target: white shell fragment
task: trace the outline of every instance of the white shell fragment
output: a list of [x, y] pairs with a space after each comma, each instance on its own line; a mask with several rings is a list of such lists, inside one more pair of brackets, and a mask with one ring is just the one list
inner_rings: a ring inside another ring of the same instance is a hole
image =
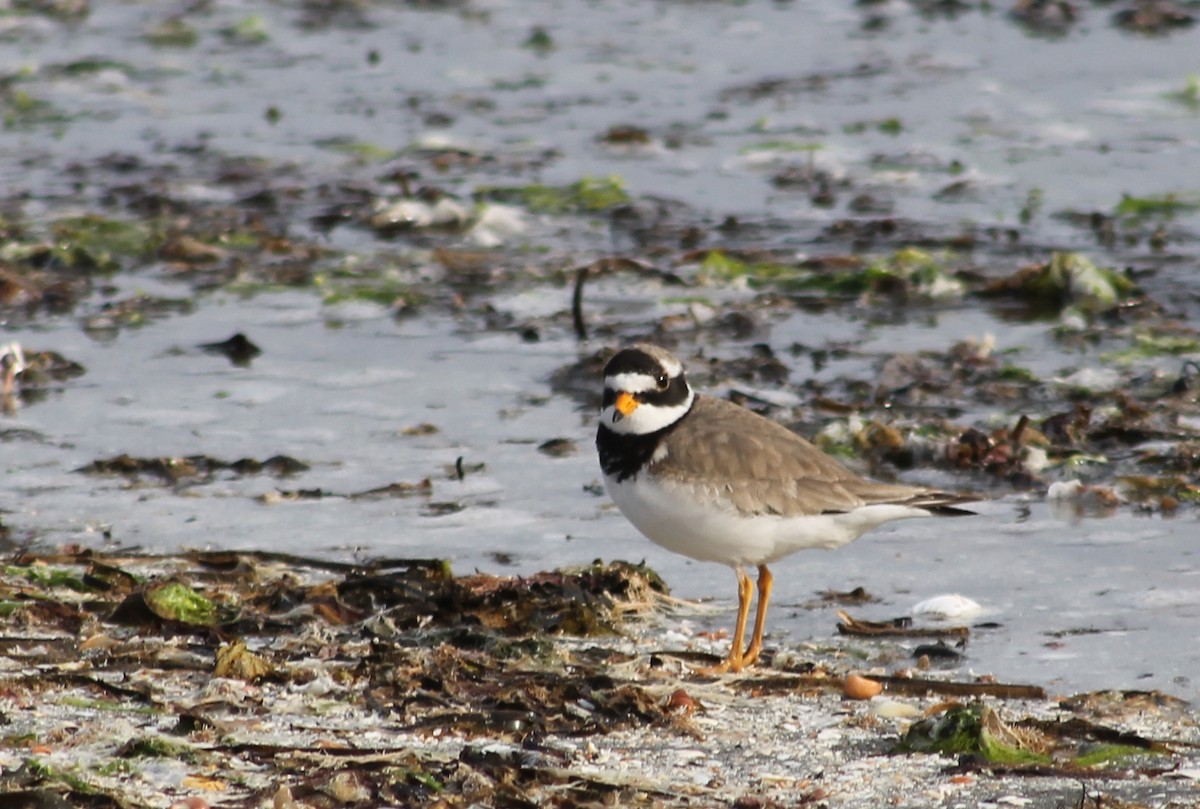
[[1050, 500], [1071, 500], [1076, 499], [1084, 488], [1084, 484], [1078, 479], [1063, 481], [1056, 481], [1049, 486], [1047, 492], [1047, 498]]
[[920, 708], [912, 704], [895, 700], [881, 699], [872, 702], [869, 710], [872, 715], [886, 719], [904, 719], [917, 717], [922, 713]]
[[911, 611], [912, 615], [930, 619], [945, 620], [961, 620], [973, 617], [981, 613], [984, 609], [978, 602], [959, 594], [943, 594], [924, 600], [913, 606]]
[[1065, 377], [1053, 380], [1061, 384], [1073, 388], [1081, 389], [1093, 392], [1104, 392], [1113, 390], [1121, 384], [1121, 375], [1118, 370], [1111, 368], [1088, 368], [1084, 367]]

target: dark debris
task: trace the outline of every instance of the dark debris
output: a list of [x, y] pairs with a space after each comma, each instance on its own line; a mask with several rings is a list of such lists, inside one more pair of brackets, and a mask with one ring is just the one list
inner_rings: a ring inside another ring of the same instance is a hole
[[[719, 777], [689, 792], [677, 778], [648, 775], [641, 766], [592, 765], [606, 738], [632, 733], [667, 750], [681, 745], [720, 749], [740, 733], [736, 716], [786, 702], [787, 722], [795, 722], [795, 702], [836, 701], [840, 676], [810, 665], [802, 674], [765, 671], [727, 683], [669, 677], [659, 656], [633, 653], [610, 633], [643, 631], [665, 605], [665, 585], [645, 566], [617, 562], [519, 577], [453, 576], [444, 560], [390, 559], [354, 565], [275, 553], [200, 552], [154, 557], [65, 549], [61, 553], [19, 555], [0, 571], [0, 599], [9, 621], [3, 649], [11, 667], [0, 692], [6, 730], [0, 752], [22, 764], [0, 771], [0, 804], [18, 806], [151, 806], [176, 798], [194, 807], [202, 794], [225, 806], [464, 806], [699, 805], [779, 805], [783, 792], [729, 794]], [[1112, 692], [1064, 699], [1057, 718], [986, 719], [1005, 740], [1048, 739], [1059, 749], [1109, 745], [1119, 766], [1091, 770], [1088, 778], [1124, 779], [1125, 753], [1154, 756], [1158, 771], [1168, 771], [1191, 747], [1123, 729], [1128, 717], [1186, 717], [1178, 703], [1156, 693]], [[1043, 700], [1037, 687], [871, 675], [894, 696]], [[983, 763], [969, 771], [1038, 776], [1045, 763]], [[890, 733], [865, 715], [857, 719], [835, 713], [882, 742]], [[816, 799], [822, 791], [811, 783], [801, 793]]]
[[149, 477], [169, 485], [184, 483], [205, 483], [211, 481], [221, 472], [229, 472], [238, 475], [268, 474], [277, 477], [294, 475], [309, 469], [308, 465], [294, 458], [278, 455], [261, 461], [253, 458], [244, 458], [229, 462], [203, 455], [183, 456], [176, 457], [168, 456], [145, 458], [123, 454], [107, 459], [99, 459], [74, 471], [88, 474], [119, 475], [136, 482]]
[[[18, 558], [0, 577], [0, 603], [8, 605], [9, 635], [29, 634], [31, 642], [8, 642], [9, 659], [40, 671], [36, 677], [6, 679], [5, 700], [55, 700], [55, 692], [107, 711], [139, 710], [179, 718], [175, 736], [154, 733], [111, 741], [110, 755], [127, 759], [183, 759], [203, 771], [222, 761], [273, 772], [313, 806], [340, 795], [339, 806], [376, 806], [383, 797], [410, 805], [460, 805], [490, 794], [487, 805], [572, 805], [585, 796], [610, 792], [608, 784], [571, 778], [571, 787], [548, 803], [535, 796], [563, 782], [557, 771], [562, 759], [540, 742], [548, 736], [589, 736], [631, 727], [660, 726], [669, 731], [684, 719], [667, 711], [670, 701], [607, 672], [619, 652], [559, 649], [549, 639], [559, 634], [584, 637], [620, 631], [632, 616], [653, 612], [666, 587], [650, 569], [620, 562], [514, 578], [474, 575], [456, 579], [441, 560], [385, 560], [355, 567], [271, 554], [206, 553], [180, 557], [109, 556], [89, 551]], [[238, 742], [234, 732], [247, 693], [219, 685], [222, 681], [300, 690], [319, 677], [331, 678], [332, 697], [417, 736], [507, 740], [520, 748], [467, 747], [456, 759], [392, 748], [383, 736], [374, 742], [329, 726], [320, 750], [325, 764], [307, 759], [303, 742], [279, 746]], [[19, 806], [126, 805], [100, 771], [60, 769], [38, 761], [68, 742], [39, 737], [24, 769], [0, 774], [0, 803]], [[211, 679], [207, 689], [224, 697], [196, 701], [182, 696], [196, 676]], [[244, 788], [223, 782], [211, 788], [241, 793], [255, 805]], [[306, 778], [319, 772], [346, 783]], [[625, 786], [616, 793], [638, 796], [642, 790]]]

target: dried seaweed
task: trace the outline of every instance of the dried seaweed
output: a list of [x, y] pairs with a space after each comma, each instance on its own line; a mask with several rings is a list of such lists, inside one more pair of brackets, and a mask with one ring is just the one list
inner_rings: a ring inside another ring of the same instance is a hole
[[[645, 567], [614, 562], [520, 578], [474, 575], [456, 579], [442, 560], [380, 560], [358, 566], [269, 553], [194, 553], [172, 558], [84, 553], [23, 556], [0, 580], [7, 597], [39, 595], [11, 601], [29, 641], [8, 643], [9, 658], [41, 669], [38, 674], [6, 681], [10, 693], [51, 694], [101, 714], [145, 710], [176, 715], [180, 732], [192, 739], [185, 745], [153, 733], [127, 739], [110, 753], [120, 759], [172, 759], [202, 763], [216, 755], [292, 769], [306, 750], [304, 744], [270, 745], [213, 739], [206, 729], [224, 727], [229, 734], [246, 693], [215, 686], [222, 681], [271, 682], [296, 690], [322, 680], [365, 696], [363, 707], [403, 726], [409, 734], [533, 742], [547, 734], [587, 735], [652, 724], [671, 726], [677, 721], [664, 700], [640, 687], [596, 672], [594, 657], [583, 653], [572, 662], [593, 672], [578, 677], [545, 662], [560, 655], [541, 639], [548, 633], [584, 635], [616, 633], [633, 613], [649, 611], [666, 586]], [[346, 805], [370, 805], [381, 796], [416, 802], [479, 778], [507, 802], [540, 803], [530, 791], [563, 780], [542, 771], [528, 784], [511, 777], [530, 766], [524, 758], [483, 754], [442, 762], [345, 737], [340, 754], [358, 759], [354, 771], [340, 770]], [[16, 805], [105, 805], [105, 778], [97, 773], [73, 773], [32, 763], [27, 788], [13, 772], [0, 777], [2, 799]], [[302, 766], [315, 780], [294, 782], [294, 795], [335, 797], [324, 777], [340, 745], [308, 748], [319, 757]], [[211, 675], [210, 696], [198, 701], [167, 695], [195, 673]], [[598, 778], [595, 785], [574, 784], [564, 794], [610, 791]], [[112, 682], [116, 671], [135, 676], [135, 682]], [[365, 631], [370, 639], [367, 654], [356, 653]], [[398, 777], [394, 765], [402, 761], [407, 774]], [[379, 757], [376, 768], [363, 763], [372, 755]], [[323, 658], [324, 674], [310, 667]]]
[[86, 474], [119, 475], [136, 481], [146, 477], [156, 478], [164, 483], [172, 485], [184, 482], [207, 482], [220, 472], [226, 471], [241, 475], [248, 475], [265, 473], [278, 477], [284, 477], [308, 470], [308, 465], [289, 456], [277, 455], [261, 461], [253, 458], [244, 458], [229, 462], [203, 455], [180, 457], [171, 456], [144, 458], [121, 454], [107, 459], [99, 459], [76, 470]]
[[884, 622], [876, 622], [857, 619], [842, 611], [837, 611], [839, 621], [837, 628], [839, 634], [854, 636], [875, 637], [937, 637], [966, 638], [970, 632], [969, 627], [914, 627], [910, 618], [899, 618]]
[[[730, 719], [722, 710], [733, 694], [740, 714], [771, 700], [822, 700], [840, 695], [840, 675], [817, 666], [808, 673], [689, 679], [686, 688], [670, 673], [670, 659], [703, 653], [632, 651], [625, 635], [673, 606], [662, 581], [644, 566], [618, 562], [518, 577], [473, 574], [456, 578], [442, 559], [382, 559], [357, 565], [274, 553], [199, 552], [158, 556], [83, 551], [20, 555], [0, 572], [0, 596], [11, 606], [9, 635], [0, 646], [13, 667], [0, 690], [8, 726], [7, 746], [25, 766], [0, 772], [0, 806], [160, 806], [162, 791], [147, 796], [146, 785], [178, 795], [217, 794], [223, 805], [436, 806], [705, 805], [734, 799], [718, 783], [683, 785], [622, 768], [596, 768], [578, 757], [607, 738], [640, 733], [707, 746]], [[1132, 693], [1061, 704], [1065, 715], [1024, 717], [991, 728], [1005, 740], [1036, 738], [1056, 747], [1083, 743], [1112, 755], [1155, 754], [1165, 763], [1193, 749], [1187, 744], [1153, 738], [1087, 716], [1123, 703], [1145, 713], [1179, 709], [1165, 698]], [[919, 694], [1045, 699], [1037, 687], [873, 676], [890, 695]], [[176, 772], [172, 787], [156, 782], [150, 772]], [[1016, 774], [1061, 771], [1037, 762]], [[83, 747], [91, 751], [86, 765], [71, 763]], [[65, 714], [73, 731], [59, 733]]]

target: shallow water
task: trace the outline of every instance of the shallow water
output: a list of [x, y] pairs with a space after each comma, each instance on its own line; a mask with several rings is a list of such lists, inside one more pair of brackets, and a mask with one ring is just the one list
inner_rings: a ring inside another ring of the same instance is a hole
[[[12, 126], [0, 134], [0, 145], [23, 157], [0, 165], [0, 181], [41, 195], [64, 187], [60, 155], [81, 162], [112, 153], [138, 152], [151, 162], [186, 163], [185, 148], [265, 158], [302, 169], [301, 182], [372, 175], [371, 161], [346, 148], [358, 144], [393, 153], [424, 143], [449, 143], [502, 156], [496, 167], [478, 166], [472, 179], [510, 176], [508, 159], [527, 159], [548, 148], [556, 152], [539, 179], [551, 183], [619, 173], [634, 194], [671, 197], [719, 217], [772, 215], [793, 221], [795, 244], [839, 211], [812, 207], [805, 193], [782, 191], [764, 180], [783, 165], [812, 163], [898, 204], [897, 214], [919, 221], [1013, 226], [1033, 189], [1041, 194], [1040, 212], [1109, 210], [1126, 194], [1196, 193], [1195, 180], [1179, 173], [1197, 154], [1196, 108], [1176, 99], [1194, 70], [1195, 32], [1153, 37], [1125, 33], [1109, 24], [1108, 6], [1089, 6], [1066, 37], [1033, 36], [998, 10], [925, 17], [905, 3], [867, 4], [855, 10], [840, 2], [727, 4], [549, 3], [534, 5], [498, 1], [436, 9], [363, 4], [328, 17], [282, 4], [224, 4], [184, 18], [198, 34], [192, 47], [154, 47], [142, 36], [156, 20], [138, 3], [98, 4], [83, 23], [64, 27], [15, 18], [2, 68], [25, 71], [20, 89], [51, 104], [69, 120], [51, 128]], [[1030, 225], [1038, 241], [1091, 248], [1091, 234], [1036, 213]], [[610, 126], [643, 126], [653, 138], [646, 148], [612, 147], [597, 140]], [[253, 20], [265, 40], [247, 45], [226, 31]], [[1199, 213], [1184, 209], [1174, 223], [1195, 238]], [[550, 34], [551, 49], [524, 46], [538, 27]], [[938, 197], [934, 191], [967, 180], [967, 192]]]
[[[648, 543], [603, 498], [587, 490], [599, 481], [591, 442], [595, 416], [549, 391], [549, 372], [574, 359], [578, 348], [566, 339], [530, 345], [513, 336], [466, 331], [449, 318], [399, 321], [370, 306], [337, 310], [338, 327], [329, 326], [330, 311], [304, 293], [238, 299], [220, 297], [196, 312], [101, 343], [83, 338], [70, 321], [47, 325], [28, 342], [60, 349], [88, 367], [88, 375], [9, 418], [4, 426], [36, 432], [5, 442], [6, 485], [16, 496], [5, 522], [37, 535], [39, 542], [134, 545], [153, 551], [185, 547], [277, 550], [336, 557], [445, 557], [457, 570], [523, 573], [603, 559], [647, 560], [685, 598], [712, 599], [723, 609], [687, 620], [693, 631], [730, 626], [735, 598], [733, 575], [721, 566], [691, 562]], [[837, 551], [801, 553], [778, 564], [771, 641], [788, 645], [836, 642], [834, 607], [806, 608], [820, 590], [864, 587], [882, 601], [850, 610], [860, 618], [890, 619], [930, 596], [958, 592], [979, 602], [998, 627], [974, 632], [965, 666], [1010, 681], [1028, 681], [1066, 692], [1105, 687], [1162, 688], [1186, 698], [1198, 694], [1192, 678], [1200, 654], [1187, 638], [1200, 611], [1195, 512], [1168, 519], [1119, 513], [1109, 518], [1056, 518], [1045, 503], [1010, 497], [980, 504], [978, 516], [961, 520], [918, 520], [886, 526]], [[310, 471], [282, 480], [266, 476], [219, 476], [215, 482], [172, 489], [151, 479], [134, 486], [123, 478], [93, 478], [70, 470], [121, 452], [145, 455], [207, 454], [224, 460], [289, 454], [311, 465]], [[253, 498], [278, 489], [315, 489], [343, 495], [427, 476], [433, 480], [432, 496], [357, 500], [336, 497], [268, 505]], [[265, 353], [245, 369], [194, 348], [243, 327]], [[548, 458], [536, 446], [554, 437], [572, 438], [580, 451], [567, 458]], [[429, 514], [429, 502], [457, 502], [463, 509], [439, 516]], [[452, 480], [455, 460], [487, 468]], [[424, 423], [438, 426], [434, 435], [403, 435], [402, 429]]]
[[[187, 200], [238, 198], [213, 178], [212, 156], [253, 157], [301, 199], [289, 232], [308, 236], [322, 183], [370, 183], [422, 144], [455, 144], [495, 159], [443, 177], [422, 166], [426, 179], [467, 197], [479, 185], [620, 175], [633, 195], [675, 200], [708, 224], [732, 215], [755, 225], [763, 246], [818, 253], [852, 193], [867, 191], [902, 219], [940, 235], [1016, 226], [1033, 191], [1042, 197], [1018, 243], [979, 260], [998, 275], [1053, 246], [1087, 250], [1109, 265], [1193, 267], [1200, 212], [1184, 207], [1168, 220], [1169, 245], [1155, 254], [1140, 237], [1105, 249], [1089, 230], [1053, 213], [1112, 211], [1124, 194], [1197, 193], [1196, 180], [1179, 169], [1198, 162], [1197, 111], [1171, 98], [1195, 68], [1195, 33], [1140, 38], [1109, 26], [1107, 6], [1087, 6], [1083, 23], [1061, 38], [1030, 35], [997, 11], [928, 18], [906, 3], [814, 3], [467, 3], [440, 10], [359, 4], [308, 25], [310, 10], [285, 4], [221, 4], [187, 18], [199, 34], [191, 48], [153, 47], [143, 40], [148, 8], [142, 3], [97, 3], [85, 20], [68, 25], [35, 17], [11, 19], [0, 67], [64, 118], [26, 124], [18, 117], [0, 132], [0, 177], [9, 205], [38, 220], [77, 212], [105, 195], [87, 180], [90, 164], [115, 152], [168, 168], [172, 192]], [[729, 626], [735, 587], [729, 571], [676, 557], [646, 542], [596, 493], [592, 413], [550, 392], [548, 376], [583, 353], [565, 326], [569, 289], [526, 285], [493, 294], [489, 304], [516, 319], [551, 317], [536, 343], [484, 327], [476, 310], [454, 315], [436, 308], [399, 320], [373, 304], [324, 306], [314, 292], [205, 295], [195, 311], [97, 340], [79, 328], [101, 295], [70, 315], [5, 322], [3, 337], [83, 363], [89, 373], [0, 421], [7, 514], [17, 541], [133, 545], [152, 550], [198, 547], [273, 549], [332, 556], [440, 556], [464, 570], [527, 572], [601, 558], [647, 559], [684, 598], [713, 598], [726, 608], [696, 626]], [[1194, 626], [1200, 606], [1194, 508], [1174, 517], [1059, 518], [1038, 498], [1007, 496], [964, 521], [917, 521], [886, 527], [837, 552], [803, 554], [780, 563], [771, 638], [787, 645], [835, 640], [833, 608], [804, 608], [817, 591], [863, 586], [883, 601], [852, 611], [864, 618], [891, 618], [931, 595], [957, 591], [980, 602], [1000, 628], [976, 631], [968, 651], [970, 669], [1068, 691], [1106, 687], [1158, 688], [1196, 698]], [[765, 317], [755, 338], [776, 348], [853, 341], [861, 353], [825, 366], [818, 378], [868, 373], [880, 357], [992, 334], [1017, 363], [1044, 376], [1099, 362], [1100, 349], [1066, 350], [1047, 337], [1049, 323], [1006, 320], [964, 306], [874, 323], [855, 308]], [[292, 478], [222, 475], [211, 483], [178, 487], [85, 476], [72, 470], [117, 455], [296, 456], [312, 468]], [[655, 282], [607, 279], [589, 286], [589, 317], [624, 337], [685, 308]], [[573, 267], [607, 251], [613, 242], [601, 216], [560, 221], [532, 216], [525, 240]], [[769, 180], [783, 168], [811, 166], [855, 183], [828, 209]], [[244, 330], [265, 352], [246, 369], [195, 348]], [[1146, 280], [1183, 313], [1196, 310], [1196, 274], [1161, 272]], [[153, 269], [115, 277], [110, 295], [182, 293]], [[353, 228], [337, 228], [324, 243], [335, 249], [408, 251]], [[348, 499], [345, 495], [429, 477], [431, 497]], [[645, 127], [651, 139], [645, 147], [606, 146], [598, 136], [621, 123]], [[239, 44], [221, 31], [256, 16], [268, 37], [260, 44]], [[321, 489], [323, 499], [265, 505], [254, 498], [278, 490]], [[556, 436], [576, 441], [576, 455], [552, 459], [536, 448]], [[555, 46], [544, 52], [521, 45], [542, 25]], [[960, 420], [981, 425], [998, 416], [984, 404]], [[709, 299], [749, 299], [746, 290], [712, 288]], [[112, 63], [85, 72], [57, 69], [83, 59]], [[712, 353], [733, 353], [745, 343], [712, 339]], [[458, 458], [487, 467], [455, 479]], [[431, 435], [402, 432], [425, 422], [438, 427]], [[800, 361], [792, 382], [811, 372]]]

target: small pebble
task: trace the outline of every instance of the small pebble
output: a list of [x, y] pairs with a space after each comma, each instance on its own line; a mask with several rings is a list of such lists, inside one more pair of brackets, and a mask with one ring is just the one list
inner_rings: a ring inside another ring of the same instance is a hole
[[118, 641], [102, 633], [99, 633], [91, 636], [81, 643], [79, 648], [82, 650], [89, 650], [96, 649], [107, 650], [112, 648], [118, 644]]
[[881, 693], [883, 689], [882, 683], [868, 678], [856, 673], [851, 673], [846, 676], [843, 683], [843, 694], [848, 698], [858, 700], [867, 700]]
[[566, 457], [574, 455], [578, 452], [578, 448], [575, 442], [568, 438], [559, 437], [550, 439], [537, 446], [539, 451], [551, 457], [560, 458]]
[[689, 715], [695, 712], [699, 704], [696, 700], [689, 695], [684, 689], [680, 688], [675, 690], [669, 697], [666, 704], [665, 709], [668, 713], [680, 713], [684, 715]]
[[272, 803], [273, 809], [296, 809], [296, 804], [289, 787], [285, 783], [277, 789], [272, 798]]

